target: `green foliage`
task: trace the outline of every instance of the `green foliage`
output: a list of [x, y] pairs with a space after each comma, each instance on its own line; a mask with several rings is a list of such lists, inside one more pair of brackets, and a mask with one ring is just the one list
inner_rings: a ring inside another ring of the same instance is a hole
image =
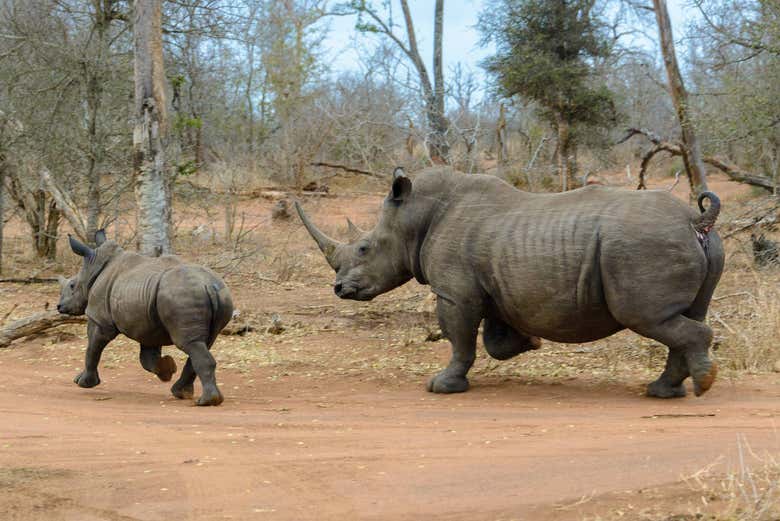
[[378, 33], [382, 30], [375, 24], [358, 20], [355, 25], [355, 29], [360, 32], [367, 33]]
[[177, 176], [185, 177], [190, 176], [198, 172], [199, 168], [198, 164], [194, 160], [190, 160], [183, 163], [176, 165]]
[[598, 76], [596, 63], [610, 57], [612, 49], [605, 27], [595, 10], [593, 0], [496, 0], [481, 14], [479, 25], [485, 42], [495, 42], [498, 53], [484, 61], [484, 67], [497, 79], [497, 92], [504, 97], [520, 96], [535, 101], [542, 107], [541, 114], [554, 122], [558, 115], [571, 124], [582, 124], [598, 127], [609, 127], [615, 124], [617, 115], [612, 92]]
[[171, 84], [174, 89], [179, 89], [184, 85], [186, 80], [184, 76], [180, 74], [175, 76], [171, 78]]
[[184, 115], [178, 115], [175, 120], [173, 125], [176, 132], [180, 132], [186, 129], [190, 128], [195, 129], [200, 129], [203, 125], [203, 120], [199, 117], [191, 117]]

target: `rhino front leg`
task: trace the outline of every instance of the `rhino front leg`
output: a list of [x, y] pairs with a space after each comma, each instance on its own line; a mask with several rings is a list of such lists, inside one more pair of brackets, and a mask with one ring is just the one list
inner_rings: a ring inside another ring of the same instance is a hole
[[177, 367], [173, 358], [169, 355], [161, 356], [161, 347], [151, 347], [142, 345], [139, 353], [140, 362], [143, 368], [151, 373], [156, 374], [161, 381], [166, 382], [170, 381], [173, 375], [177, 371]]
[[97, 368], [104, 348], [116, 336], [116, 332], [110, 331], [106, 331], [90, 319], [87, 326], [88, 336], [88, 344], [85, 357], [85, 369], [73, 379], [75, 383], [84, 388], [89, 388], [97, 386], [100, 382]]
[[467, 391], [470, 385], [466, 376], [473, 364], [475, 359], [477, 333], [479, 324], [482, 319], [480, 306], [459, 305], [439, 297], [437, 301], [437, 313], [440, 326], [445, 337], [449, 339], [452, 345], [452, 357], [447, 367], [430, 380], [427, 387], [428, 391], [436, 393], [454, 393]]

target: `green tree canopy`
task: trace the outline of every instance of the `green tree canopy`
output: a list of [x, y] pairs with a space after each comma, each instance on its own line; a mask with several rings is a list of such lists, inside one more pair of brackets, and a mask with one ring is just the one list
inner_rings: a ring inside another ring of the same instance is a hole
[[[559, 130], [559, 147], [565, 154], [576, 141], [571, 142], [569, 126], [577, 125], [603, 129], [612, 127], [616, 123], [617, 115], [612, 94], [599, 74], [599, 66], [612, 55], [613, 43], [605, 24], [596, 9], [595, 0], [493, 0], [480, 16], [479, 27], [483, 37], [483, 43], [495, 43], [496, 54], [486, 59], [482, 65], [496, 78], [498, 94], [505, 97], [519, 96], [538, 104], [542, 115]], [[571, 177], [571, 172], [566, 172], [568, 157], [561, 164], [561, 176]]]

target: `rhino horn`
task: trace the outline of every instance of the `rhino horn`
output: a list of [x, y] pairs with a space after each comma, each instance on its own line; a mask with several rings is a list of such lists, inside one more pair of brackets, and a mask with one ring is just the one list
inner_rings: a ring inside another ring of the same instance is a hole
[[94, 254], [94, 250], [69, 234], [68, 237], [70, 246], [73, 252], [78, 255], [87, 259], [91, 259]]
[[342, 245], [342, 244], [330, 238], [323, 233], [311, 222], [299, 203], [296, 200], [295, 207], [297, 212], [301, 220], [309, 233], [314, 239], [325, 256], [329, 264], [332, 268], [336, 269], [335, 253]]
[[351, 238], [356, 238], [366, 233], [365, 231], [360, 228], [356, 225], [347, 217], [348, 233]]

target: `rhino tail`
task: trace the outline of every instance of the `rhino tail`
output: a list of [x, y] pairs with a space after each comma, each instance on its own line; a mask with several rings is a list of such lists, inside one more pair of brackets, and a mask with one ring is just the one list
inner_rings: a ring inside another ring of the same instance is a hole
[[[699, 209], [703, 213], [694, 220], [693, 226], [696, 231], [701, 234], [707, 234], [713, 227], [720, 213], [721, 203], [719, 198], [714, 193], [707, 191], [700, 193], [698, 200]], [[710, 201], [709, 207], [705, 209], [703, 202], [706, 199]]]
[[219, 332], [219, 326], [218, 322], [220, 315], [219, 313], [220, 309], [220, 300], [219, 289], [215, 283], [204, 285], [209, 302], [211, 311], [211, 316], [209, 324], [209, 332], [207, 345], [210, 347], [214, 342]]

